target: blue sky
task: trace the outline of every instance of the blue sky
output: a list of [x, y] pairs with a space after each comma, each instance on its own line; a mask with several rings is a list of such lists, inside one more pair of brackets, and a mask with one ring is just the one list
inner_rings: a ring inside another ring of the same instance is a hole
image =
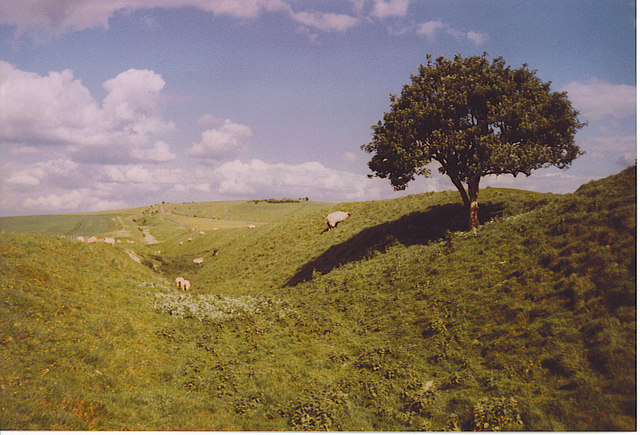
[[491, 59], [500, 56], [514, 68], [526, 63], [556, 90], [565, 91], [587, 125], [575, 140], [587, 152], [567, 170], [543, 169], [528, 177], [499, 176], [484, 179], [482, 186], [510, 187], [562, 193], [572, 191], [589, 180], [615, 174], [636, 160], [636, 13], [634, 1], [467, 1], [385, 0], [309, 1], [261, 0], [110, 0], [0, 0], [0, 215], [55, 213], [120, 208], [162, 202], [298, 197], [334, 201], [375, 200], [431, 190], [449, 190], [455, 187], [443, 176], [415, 179], [404, 192], [394, 192], [387, 180], [367, 178], [369, 157], [359, 146], [371, 140], [371, 128], [389, 108], [389, 93], [398, 93], [427, 56], [480, 55], [486, 51]]

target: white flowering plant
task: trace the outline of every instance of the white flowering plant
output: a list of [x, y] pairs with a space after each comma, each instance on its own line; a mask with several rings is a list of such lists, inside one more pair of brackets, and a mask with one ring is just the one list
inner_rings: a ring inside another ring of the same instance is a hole
[[281, 318], [287, 316], [287, 310], [284, 301], [276, 298], [265, 296], [247, 296], [233, 297], [214, 295], [194, 295], [175, 292], [170, 293], [155, 293], [154, 309], [159, 312], [166, 312], [173, 316], [180, 318], [196, 318], [201, 321], [205, 320], [222, 321], [229, 320], [235, 317], [243, 317], [262, 313], [274, 315]]

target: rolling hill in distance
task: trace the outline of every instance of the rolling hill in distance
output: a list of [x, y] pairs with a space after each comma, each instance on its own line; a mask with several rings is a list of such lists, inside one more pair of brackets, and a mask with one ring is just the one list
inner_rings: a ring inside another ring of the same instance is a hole
[[[0, 218], [0, 430], [279, 430], [382, 431], [431, 430], [636, 430], [636, 169], [635, 165], [616, 175], [585, 184], [572, 194], [560, 195], [490, 187], [480, 192], [481, 229], [467, 233], [464, 209], [457, 192], [430, 192], [391, 200], [344, 203], [253, 201], [165, 204], [95, 213]], [[323, 217], [335, 210], [349, 211], [352, 217], [328, 232]], [[115, 245], [82, 243], [76, 236], [114, 237]], [[178, 275], [192, 282], [187, 293], [172, 284]]]

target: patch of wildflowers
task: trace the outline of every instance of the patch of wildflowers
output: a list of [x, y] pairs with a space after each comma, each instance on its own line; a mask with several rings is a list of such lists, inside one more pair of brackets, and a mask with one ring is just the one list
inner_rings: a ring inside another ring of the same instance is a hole
[[196, 318], [202, 321], [207, 320], [222, 321], [231, 319], [235, 317], [243, 317], [262, 313], [282, 318], [287, 315], [287, 310], [283, 301], [276, 298], [264, 296], [249, 296], [233, 297], [214, 295], [194, 295], [183, 293], [174, 292], [170, 293], [155, 293], [154, 309], [159, 312], [166, 312], [173, 316], [180, 318]]

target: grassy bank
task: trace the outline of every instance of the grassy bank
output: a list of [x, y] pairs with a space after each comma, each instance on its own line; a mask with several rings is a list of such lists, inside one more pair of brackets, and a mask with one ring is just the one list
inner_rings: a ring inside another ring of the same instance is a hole
[[[33, 234], [0, 234], [0, 429], [198, 430], [634, 430], [636, 426], [636, 167], [606, 179], [592, 182], [570, 195], [553, 195], [506, 189], [486, 189], [481, 192], [482, 227], [474, 233], [463, 232], [464, 214], [456, 192], [429, 193], [385, 201], [332, 204], [286, 203], [187, 204], [154, 213], [151, 207], [130, 217], [161, 240], [149, 248], [140, 244], [86, 245], [75, 241]], [[190, 218], [257, 223], [255, 230], [241, 227], [195, 232], [171, 216], [182, 213]], [[339, 209], [353, 213], [349, 220], [326, 232], [323, 216]], [[192, 280], [193, 288], [187, 294], [174, 289], [171, 281], [177, 274]], [[134, 249], [143, 259], [142, 265], [131, 260], [124, 249]], [[201, 267], [191, 262], [196, 256], [205, 258]]]

